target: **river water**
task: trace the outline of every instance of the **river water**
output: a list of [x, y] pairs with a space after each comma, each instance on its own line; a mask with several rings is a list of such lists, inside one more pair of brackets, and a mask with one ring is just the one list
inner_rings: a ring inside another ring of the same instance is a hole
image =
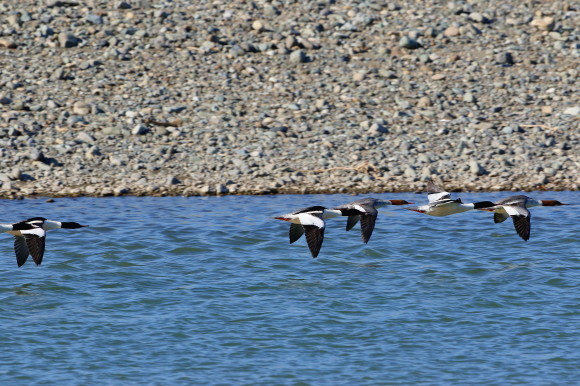
[[[282, 384], [321, 385], [482, 383], [574, 384], [580, 376], [580, 227], [578, 206], [532, 208], [532, 233], [528, 243], [517, 237], [511, 220], [494, 225], [491, 213], [474, 211], [443, 218], [432, 217], [394, 207], [381, 208], [373, 236], [367, 246], [361, 242], [358, 227], [345, 233], [345, 218], [329, 219], [320, 256], [312, 260], [304, 239], [288, 245], [288, 224], [271, 218], [309, 205], [335, 206], [356, 199], [346, 195], [281, 195], [277, 196], [88, 198], [45, 200], [0, 201], [3, 222], [13, 222], [36, 216], [91, 225], [83, 229], [49, 231], [43, 264], [37, 268], [30, 259], [22, 268], [17, 268], [10, 235], [0, 234], [0, 384]], [[532, 192], [530, 197], [580, 203], [580, 192]], [[457, 194], [464, 202], [499, 199], [514, 193]], [[374, 194], [378, 198], [426, 202], [426, 194]]]

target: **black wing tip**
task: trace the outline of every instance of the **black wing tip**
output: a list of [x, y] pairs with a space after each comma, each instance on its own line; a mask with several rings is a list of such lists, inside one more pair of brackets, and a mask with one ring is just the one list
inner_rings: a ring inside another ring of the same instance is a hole
[[513, 220], [514, 226], [517, 233], [524, 241], [528, 241], [531, 233], [531, 229], [530, 218], [526, 216], [520, 215], [515, 216], [511, 216]]

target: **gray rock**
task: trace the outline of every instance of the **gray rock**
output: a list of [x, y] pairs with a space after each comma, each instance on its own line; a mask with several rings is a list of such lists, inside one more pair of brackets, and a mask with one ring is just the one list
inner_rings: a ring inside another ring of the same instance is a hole
[[467, 103], [472, 103], [476, 102], [476, 98], [475, 97], [471, 92], [468, 92], [463, 95], [463, 101]]
[[131, 4], [125, 1], [119, 1], [116, 6], [117, 9], [130, 9], [132, 8]]
[[84, 131], [81, 131], [77, 136], [77, 140], [81, 142], [89, 143], [91, 144], [95, 142], [95, 138], [91, 136], [91, 135]]
[[469, 163], [469, 169], [472, 174], [479, 176], [483, 175], [487, 173], [485, 169], [475, 160], [471, 160]]
[[29, 151], [29, 158], [33, 161], [37, 161], [44, 162], [45, 158], [44, 154], [39, 149], [35, 148], [31, 148]]
[[134, 135], [143, 135], [149, 133], [149, 128], [141, 124], [137, 124], [132, 130], [131, 133]]
[[70, 48], [78, 46], [81, 41], [79, 38], [78, 38], [73, 34], [69, 32], [63, 32], [58, 35], [58, 40], [61, 48]]
[[513, 133], [514, 131], [513, 127], [507, 126], [501, 129], [502, 134], [503, 133], [509, 135]]
[[292, 52], [289, 57], [290, 62], [294, 64], [298, 64], [303, 63], [307, 61], [307, 57], [303, 50], [298, 49]]
[[103, 19], [101, 16], [93, 14], [90, 14], [86, 16], [86, 20], [91, 23], [94, 24], [98, 25], [103, 24]]
[[78, 101], [74, 103], [73, 108], [73, 113], [82, 116], [87, 115], [91, 113], [91, 107], [89, 104], [82, 101]]
[[223, 184], [217, 184], [215, 188], [216, 193], [219, 194], [227, 194], [229, 191], [227, 187]]
[[512, 54], [508, 52], [503, 52], [496, 55], [495, 61], [499, 64], [505, 65], [509, 65], [510, 66], [514, 64], [514, 60]]
[[399, 46], [403, 48], [412, 49], [416, 49], [421, 47], [421, 44], [415, 40], [407, 36], [403, 36], [399, 41]]
[[172, 175], [168, 176], [166, 181], [166, 185], [170, 186], [179, 184], [182, 182], [174, 176], [170, 176]]
[[580, 115], [580, 106], [573, 106], [575, 107], [570, 107], [564, 110], [563, 114], [571, 115], [575, 116]]

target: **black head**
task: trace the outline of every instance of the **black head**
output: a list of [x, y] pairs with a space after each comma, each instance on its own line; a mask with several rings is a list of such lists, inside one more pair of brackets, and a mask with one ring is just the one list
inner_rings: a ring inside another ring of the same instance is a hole
[[482, 201], [480, 202], [475, 202], [474, 205], [474, 209], [478, 209], [489, 208], [497, 205], [493, 202], [489, 201]]
[[77, 229], [79, 228], [86, 227], [89, 225], [82, 225], [78, 223], [74, 222], [61, 222], [61, 228], [66, 229]]

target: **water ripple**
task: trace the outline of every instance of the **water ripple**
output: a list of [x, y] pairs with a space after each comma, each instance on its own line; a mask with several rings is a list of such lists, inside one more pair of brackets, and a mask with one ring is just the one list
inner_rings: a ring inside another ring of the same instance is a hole
[[[532, 238], [526, 244], [515, 233], [512, 223], [494, 224], [488, 213], [466, 213], [439, 219], [394, 208], [381, 209], [371, 242], [362, 244], [358, 228], [346, 233], [344, 218], [329, 220], [323, 248], [318, 259], [312, 259], [304, 239], [288, 245], [288, 224], [272, 220], [272, 216], [316, 203], [331, 206], [353, 200], [347, 195], [306, 195], [299, 196], [155, 198], [143, 197], [58, 199], [52, 205], [41, 200], [1, 201], [5, 222], [38, 215], [90, 224], [89, 229], [50, 231], [43, 265], [37, 268], [30, 262], [17, 269], [9, 235], [3, 235], [0, 296], [0, 381], [4, 384], [47, 382], [63, 384], [95, 383], [114, 384], [374, 384], [431, 384], [498, 383], [573, 384], [577, 377], [580, 298], [574, 291], [580, 283], [578, 207], [533, 208]], [[580, 197], [578, 192], [538, 192], [530, 195], [576, 203]], [[496, 200], [506, 193], [462, 194], [463, 200]], [[401, 198], [418, 202], [426, 197], [410, 194], [378, 194], [379, 198]]]

